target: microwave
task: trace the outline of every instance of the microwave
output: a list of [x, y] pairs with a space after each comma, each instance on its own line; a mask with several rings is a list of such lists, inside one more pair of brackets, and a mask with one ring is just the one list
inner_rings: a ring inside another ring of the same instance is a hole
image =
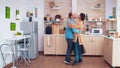
[[92, 34], [95, 35], [103, 35], [103, 29], [101, 28], [93, 28], [92, 30]]

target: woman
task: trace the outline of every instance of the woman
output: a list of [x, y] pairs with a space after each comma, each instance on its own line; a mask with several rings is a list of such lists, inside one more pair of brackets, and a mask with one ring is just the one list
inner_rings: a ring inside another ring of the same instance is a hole
[[[74, 64], [77, 64], [82, 61], [82, 55], [80, 50], [79, 45], [83, 44], [82, 40], [82, 36], [78, 33], [74, 33], [74, 40], [73, 40], [75, 48], [75, 60]], [[79, 20], [78, 22], [75, 18], [75, 21], [78, 23], [74, 24], [69, 24], [69, 27], [74, 28], [76, 28], [78, 30], [83, 30], [84, 28], [83, 23], [85, 18], [85, 14], [83, 13], [81, 13], [78, 18], [79, 18]]]

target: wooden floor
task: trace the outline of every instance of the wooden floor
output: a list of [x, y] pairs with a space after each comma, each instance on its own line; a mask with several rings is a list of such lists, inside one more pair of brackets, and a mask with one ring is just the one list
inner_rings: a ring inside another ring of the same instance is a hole
[[[18, 68], [111, 68], [103, 59], [103, 57], [89, 57], [83, 56], [83, 62], [82, 62], [77, 65], [67, 65], [62, 61], [64, 61], [64, 57], [66, 56], [46, 56], [42, 54], [41, 54], [34, 60], [32, 60], [32, 62], [28, 67], [26, 64], [22, 64], [21, 62], [21, 66], [20, 64]], [[72, 59], [74, 59], [74, 56], [72, 56]]]

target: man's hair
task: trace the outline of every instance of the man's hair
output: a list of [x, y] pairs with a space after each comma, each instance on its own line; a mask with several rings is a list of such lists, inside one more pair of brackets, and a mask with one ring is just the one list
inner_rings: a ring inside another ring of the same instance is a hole
[[68, 15], [69, 19], [70, 17], [71, 19], [72, 13], [71, 11]]
[[84, 13], [80, 13], [80, 15], [78, 16], [80, 16], [82, 21], [84, 21], [85, 18], [85, 14]]

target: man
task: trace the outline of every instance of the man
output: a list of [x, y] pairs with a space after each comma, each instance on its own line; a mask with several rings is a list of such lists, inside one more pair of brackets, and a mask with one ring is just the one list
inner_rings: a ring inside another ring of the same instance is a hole
[[71, 13], [73, 12], [70, 12], [68, 16], [69, 18], [68, 22], [67, 20], [66, 30], [65, 39], [66, 37], [68, 48], [67, 49], [66, 56], [64, 62], [67, 64], [72, 64], [73, 62], [70, 57], [71, 54], [75, 47], [73, 44], [74, 34], [75, 33], [80, 33], [80, 30], [76, 30], [75, 28], [71, 28], [69, 27], [69, 23], [74, 23], [72, 24], [76, 23], [74, 19], [75, 16]]

